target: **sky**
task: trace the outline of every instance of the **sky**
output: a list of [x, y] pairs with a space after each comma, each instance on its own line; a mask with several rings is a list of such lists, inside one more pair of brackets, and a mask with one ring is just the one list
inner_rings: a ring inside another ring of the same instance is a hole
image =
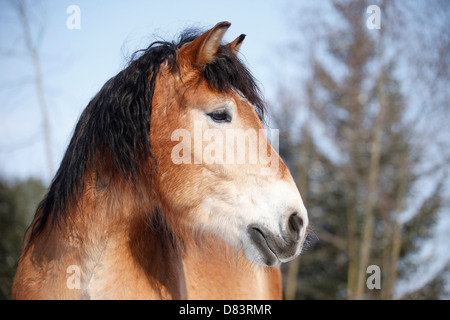
[[[293, 35], [290, 29], [292, 18], [301, 20], [301, 14], [290, 10], [289, 1], [256, 1], [252, 0], [204, 1], [195, 0], [187, 1], [99, 0], [95, 1], [77, 0], [47, 0], [43, 1], [28, 1], [30, 8], [30, 24], [33, 36], [38, 45], [43, 74], [46, 101], [50, 112], [49, 117], [53, 150], [53, 164], [57, 168], [68, 145], [75, 125], [82, 111], [107, 80], [121, 71], [134, 51], [145, 48], [156, 39], [173, 40], [183, 30], [188, 27], [210, 28], [220, 21], [228, 21], [232, 23], [225, 36], [225, 41], [231, 41], [241, 34], [247, 35], [240, 52], [240, 57], [258, 80], [269, 103], [275, 99], [280, 79], [288, 81], [285, 62], [281, 52]], [[6, 1], [0, 0], [0, 131], [0, 176], [10, 178], [37, 177], [48, 183], [54, 175], [48, 172], [45, 154], [42, 120], [36, 96], [33, 64], [25, 49], [23, 32], [17, 14]], [[80, 29], [70, 29], [66, 26], [73, 13], [66, 10], [72, 5], [77, 5], [80, 10]], [[437, 245], [449, 240], [447, 227], [440, 227], [440, 232], [430, 246]], [[400, 288], [398, 294], [403, 290], [412, 290], [415, 282], [411, 280], [407, 287]], [[439, 261], [448, 261], [448, 250], [440, 245], [446, 258]], [[429, 253], [431, 249], [423, 253], [424, 260]]]

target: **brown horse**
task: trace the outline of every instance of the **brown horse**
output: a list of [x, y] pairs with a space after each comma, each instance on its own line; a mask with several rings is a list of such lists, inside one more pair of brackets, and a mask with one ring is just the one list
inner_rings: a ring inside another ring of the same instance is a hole
[[128, 67], [107, 82], [82, 113], [60, 167], [45, 198], [40, 204], [27, 236], [13, 285], [13, 299], [264, 299], [281, 298], [281, 278], [279, 264], [299, 256], [306, 233], [308, 218], [299, 193], [289, 171], [267, 139], [262, 124], [264, 105], [253, 77], [236, 56], [245, 34], [228, 44], [221, 46], [222, 38], [231, 23], [222, 22], [203, 34], [184, 32], [178, 42], [156, 42], [134, 56]]

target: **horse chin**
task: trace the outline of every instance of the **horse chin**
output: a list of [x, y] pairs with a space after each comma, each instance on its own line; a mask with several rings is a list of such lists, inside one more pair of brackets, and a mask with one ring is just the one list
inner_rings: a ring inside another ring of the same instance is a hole
[[295, 243], [287, 244], [279, 237], [262, 227], [252, 225], [247, 228], [247, 244], [244, 248], [244, 254], [249, 260], [256, 264], [269, 267], [275, 267], [283, 263], [288, 262], [296, 258], [300, 254], [301, 248], [301, 242]]
[[244, 248], [244, 253], [247, 259], [256, 264], [267, 267], [274, 267], [280, 265], [281, 263], [276, 254], [271, 250], [269, 246], [261, 245], [256, 245], [252, 243]]

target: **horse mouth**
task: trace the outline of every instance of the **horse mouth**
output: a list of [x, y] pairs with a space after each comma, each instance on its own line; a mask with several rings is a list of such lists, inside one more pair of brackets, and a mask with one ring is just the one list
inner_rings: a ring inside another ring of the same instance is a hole
[[281, 262], [277, 254], [274, 249], [271, 245], [265, 233], [258, 227], [252, 226], [254, 227], [249, 227], [249, 232], [250, 238], [261, 256], [261, 261], [263, 265], [270, 266], [276, 266]]
[[291, 237], [290, 239], [283, 235], [283, 230], [280, 235], [275, 234], [263, 226], [252, 225], [247, 228], [247, 232], [251, 242], [250, 249], [247, 250], [249, 254], [247, 257], [254, 262], [266, 266], [275, 266], [292, 260], [299, 255], [302, 247], [303, 240], [303, 236]]

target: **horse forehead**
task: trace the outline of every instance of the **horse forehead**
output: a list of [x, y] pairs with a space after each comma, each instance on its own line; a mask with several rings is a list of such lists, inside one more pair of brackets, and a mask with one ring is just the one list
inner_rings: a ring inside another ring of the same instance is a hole
[[[255, 109], [255, 107], [245, 96], [240, 90], [231, 86], [229, 90], [225, 91], [220, 91], [213, 88], [206, 79], [202, 77], [201, 72], [187, 68], [183, 70], [181, 66], [181, 73], [172, 74], [172, 79], [175, 90], [180, 93], [181, 100], [179, 100], [180, 104], [184, 105], [187, 109], [201, 106], [205, 107], [209, 106], [211, 107], [232, 101], [235, 104], [240, 115], [246, 115], [251, 116]], [[163, 96], [167, 98], [169, 93], [175, 93], [166, 86], [170, 83], [165, 82], [169, 79], [165, 73], [164, 69], [161, 79], [166, 83], [159, 88], [163, 89], [160, 92]]]
[[233, 87], [226, 91], [220, 92], [216, 90], [211, 88], [207, 81], [203, 79], [202, 84], [198, 86], [193, 90], [192, 95], [192, 99], [203, 101], [203, 104], [209, 104], [220, 103], [226, 101], [233, 101], [238, 107], [241, 106], [245, 107], [245, 111], [248, 108], [255, 108], [255, 106], [246, 98], [242, 92], [237, 89]]
[[221, 92], [211, 87], [205, 79], [198, 78], [193, 80], [190, 84], [184, 76], [180, 82], [180, 88], [179, 92], [181, 92], [184, 101], [187, 107], [193, 107], [201, 105], [204, 106], [219, 104], [233, 99], [233, 91], [231, 90]]

